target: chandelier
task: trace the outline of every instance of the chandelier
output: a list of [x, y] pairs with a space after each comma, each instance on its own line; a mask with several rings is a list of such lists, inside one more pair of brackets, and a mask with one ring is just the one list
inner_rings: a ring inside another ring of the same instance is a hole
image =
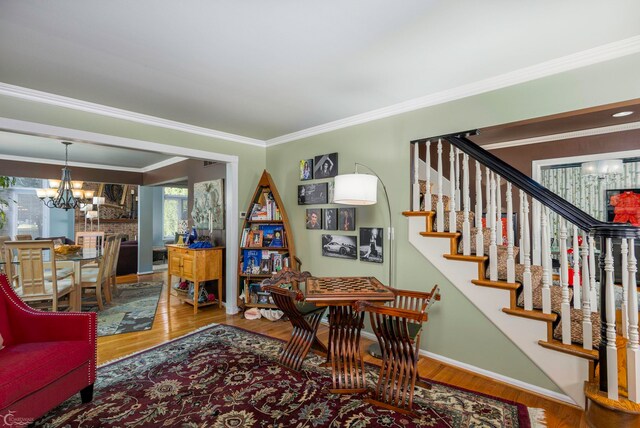
[[58, 208], [66, 210], [75, 209], [83, 206], [86, 200], [93, 198], [95, 192], [91, 190], [82, 191], [83, 181], [71, 181], [71, 174], [68, 165], [68, 146], [72, 144], [71, 142], [62, 142], [65, 146], [65, 164], [62, 170], [62, 175], [61, 180], [48, 179], [49, 188], [45, 189], [37, 189], [37, 195], [48, 208]]

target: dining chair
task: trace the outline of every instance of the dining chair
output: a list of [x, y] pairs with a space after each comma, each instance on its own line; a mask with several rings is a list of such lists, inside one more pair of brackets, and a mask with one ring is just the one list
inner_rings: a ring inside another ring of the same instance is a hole
[[32, 235], [28, 234], [19, 234], [15, 236], [15, 240], [18, 241], [33, 240]]
[[[290, 339], [284, 346], [280, 354], [279, 363], [296, 371], [300, 370], [305, 357], [311, 348], [318, 350], [326, 355], [328, 351], [326, 347], [317, 337], [317, 331], [326, 307], [319, 307], [311, 303], [304, 302], [304, 296], [299, 289], [299, 284], [304, 282], [312, 275], [308, 272], [301, 272], [288, 268], [284, 268], [273, 276], [262, 281], [261, 286], [262, 290], [269, 292], [275, 304], [288, 318], [293, 326], [293, 330]], [[285, 288], [287, 284], [292, 284], [292, 289]]]
[[0, 271], [4, 271], [4, 265], [3, 265], [5, 258], [4, 259], [5, 248], [4, 243], [11, 240], [10, 236], [6, 235], [0, 235]]
[[[115, 240], [115, 235], [109, 235], [104, 241], [104, 245], [102, 253], [103, 255], [97, 263], [96, 267], [82, 267], [80, 275], [80, 284], [82, 305], [96, 303], [100, 311], [104, 309], [103, 294], [108, 304], [111, 302], [111, 295], [108, 288], [105, 283], [108, 277], [108, 272], [112, 250]], [[85, 300], [85, 296], [91, 298], [92, 295], [95, 300]], [[88, 291], [92, 291], [92, 293], [84, 293]]]
[[429, 389], [429, 384], [417, 380], [417, 365], [419, 358], [420, 341], [423, 324], [428, 318], [427, 311], [434, 302], [440, 299], [439, 288], [436, 284], [429, 293], [414, 291], [392, 289], [396, 299], [384, 306], [365, 301], [356, 301], [356, 310], [369, 312], [372, 327], [380, 345], [382, 356], [382, 362], [377, 383], [372, 398], [366, 399], [371, 403], [405, 413], [412, 413], [415, 384]]
[[[31, 306], [43, 309], [59, 310], [62, 297], [67, 299], [66, 309], [75, 310], [70, 294], [76, 290], [73, 262], [56, 261], [53, 240], [30, 240], [28, 241], [11, 241], [5, 242], [5, 260], [13, 260], [15, 255], [15, 263], [7, 263], [6, 267], [9, 277], [14, 277], [13, 269], [16, 270], [15, 278], [16, 292], [24, 301], [31, 304]], [[49, 252], [50, 261], [45, 261], [45, 251]]]
[[84, 232], [80, 231], [75, 233], [75, 243], [82, 246], [84, 248], [92, 248], [94, 249], [99, 248], [104, 249], [105, 232], [92, 231]]
[[117, 286], [116, 278], [117, 274], [117, 267], [120, 251], [120, 247], [125, 234], [117, 234], [115, 240], [111, 262], [111, 267], [109, 271], [109, 280], [110, 290], [112, 295], [118, 295], [119, 293]]

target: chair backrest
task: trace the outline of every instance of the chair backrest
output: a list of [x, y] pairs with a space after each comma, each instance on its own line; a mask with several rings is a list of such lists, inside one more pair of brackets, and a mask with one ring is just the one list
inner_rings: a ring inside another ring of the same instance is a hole
[[109, 271], [108, 272], [111, 276], [115, 276], [116, 274], [117, 269], [117, 265], [119, 257], [120, 247], [125, 234], [120, 234], [116, 235], [111, 262], [111, 267]]
[[296, 290], [300, 290], [300, 283], [306, 283], [306, 281], [311, 275], [308, 271], [300, 272], [291, 268], [287, 268], [285, 267], [273, 276], [262, 281], [261, 284], [262, 287], [269, 286], [280, 286], [286, 284], [292, 284], [292, 289]]
[[32, 235], [28, 234], [19, 234], [15, 236], [15, 240], [18, 241], [33, 240]]
[[102, 259], [99, 264], [99, 271], [97, 277], [97, 281], [100, 282], [104, 281], [111, 272], [111, 266], [113, 258], [113, 251], [116, 243], [117, 235], [107, 235], [104, 241], [103, 251], [103, 255]]
[[384, 305], [376, 305], [370, 302], [364, 301], [360, 301], [356, 302], [355, 306], [358, 311], [366, 311], [370, 313], [373, 321], [373, 315], [375, 314], [387, 317], [395, 317], [403, 319], [409, 323], [421, 324], [428, 319], [427, 311], [434, 302], [440, 300], [440, 295], [439, 286], [436, 284], [429, 293], [405, 290], [391, 289], [395, 296], [395, 300]]
[[96, 232], [91, 231], [89, 232], [76, 232], [75, 239], [77, 245], [80, 245], [84, 248], [94, 248], [92, 249], [101, 248], [104, 250], [105, 233], [96, 231]]
[[[10, 236], [6, 235], [0, 235], [0, 262], [2, 262], [6, 259], [4, 258], [5, 254], [5, 245], [4, 247], [5, 242], [9, 241], [11, 240]], [[2, 268], [2, 266], [0, 266], [0, 271]]]
[[[12, 260], [14, 251], [17, 257], [17, 264], [9, 263], [6, 266], [10, 278], [14, 269], [17, 271], [20, 284], [22, 288], [21, 296], [24, 298], [34, 296], [48, 295], [57, 300], [57, 283], [56, 266], [54, 254], [54, 245], [52, 240], [30, 240], [28, 241], [10, 241], [5, 243], [5, 260]], [[45, 270], [44, 251], [49, 250], [50, 265], [51, 271], [50, 279], [52, 283], [52, 291], [47, 294], [45, 286]]]

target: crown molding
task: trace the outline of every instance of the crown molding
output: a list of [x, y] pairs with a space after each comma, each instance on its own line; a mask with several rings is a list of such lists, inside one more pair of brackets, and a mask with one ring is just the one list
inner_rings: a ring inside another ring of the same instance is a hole
[[[125, 172], [139, 173], [144, 172], [139, 168], [125, 167], [108, 165], [78, 162], [68, 161], [68, 167], [88, 168], [97, 169], [122, 171]], [[57, 165], [64, 166], [65, 162], [61, 160], [38, 158], [0, 154], [0, 159], [3, 160], [33, 163], [38, 163], [48, 165]]]
[[188, 158], [177, 156], [143, 167], [138, 170], [143, 173], [149, 172], [158, 169], [178, 163], [187, 160]]
[[458, 87], [428, 95], [349, 117], [266, 140], [267, 147], [285, 143], [352, 126], [460, 99], [500, 89], [603, 62], [640, 52], [640, 35], [579, 52], [531, 66]]
[[238, 143], [261, 147], [265, 147], [265, 142], [261, 140], [179, 122], [99, 104], [31, 89], [0, 82], [0, 94], [12, 97], [71, 109], [129, 121], [154, 126], [210, 137]]
[[605, 134], [619, 132], [635, 130], [640, 129], [640, 122], [632, 122], [624, 124], [574, 131], [563, 133], [546, 135], [542, 136], [529, 138], [482, 145], [481, 148], [488, 150], [495, 150], [513, 147], [535, 144], [543, 143], [551, 141], [557, 141]]

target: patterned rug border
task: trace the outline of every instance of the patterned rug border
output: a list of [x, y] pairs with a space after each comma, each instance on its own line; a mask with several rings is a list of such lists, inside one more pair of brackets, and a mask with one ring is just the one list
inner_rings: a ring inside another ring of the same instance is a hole
[[[419, 375], [418, 379], [428, 383], [432, 383], [464, 392], [481, 396], [502, 402], [516, 407], [521, 420], [530, 422], [528, 426], [524, 426], [521, 428], [529, 428], [546, 427], [545, 421], [546, 417], [545, 410], [541, 408], [529, 407], [524, 404], [514, 401], [450, 384], [448, 383], [427, 378]], [[223, 326], [241, 331], [258, 336], [284, 343], [286, 340], [275, 337], [259, 332], [252, 331], [245, 328], [224, 323], [213, 323], [200, 327], [193, 331], [159, 344], [103, 363], [97, 368], [103, 368], [108, 366], [146, 353], [155, 350], [171, 343], [219, 326]], [[371, 362], [365, 362], [365, 365], [377, 368], [381, 367]]]

